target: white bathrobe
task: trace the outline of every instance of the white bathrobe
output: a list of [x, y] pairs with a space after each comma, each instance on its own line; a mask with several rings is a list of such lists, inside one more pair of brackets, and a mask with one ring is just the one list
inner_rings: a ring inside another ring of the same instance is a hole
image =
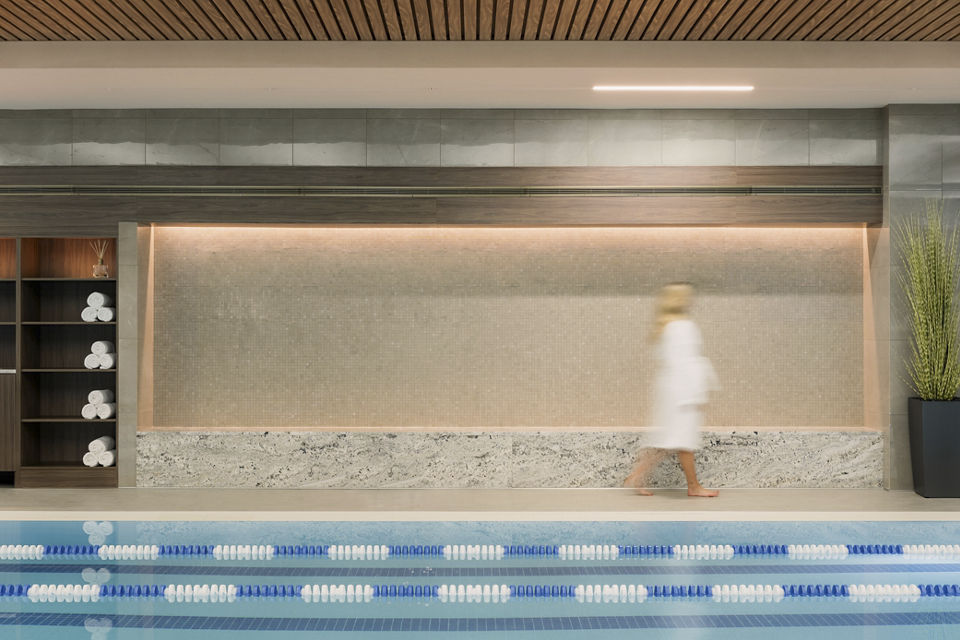
[[692, 451], [701, 448], [700, 431], [703, 419], [703, 406], [707, 403], [709, 391], [718, 388], [716, 375], [708, 359], [702, 356], [700, 331], [694, 322], [687, 320], [675, 320], [666, 325], [657, 348], [658, 363], [650, 425], [653, 429], [648, 445], [655, 448]]

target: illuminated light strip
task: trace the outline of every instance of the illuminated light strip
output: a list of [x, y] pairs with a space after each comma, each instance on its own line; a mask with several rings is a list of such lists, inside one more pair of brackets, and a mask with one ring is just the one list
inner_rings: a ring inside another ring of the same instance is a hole
[[607, 92], [629, 91], [640, 92], [749, 92], [754, 90], [754, 86], [750, 85], [596, 85], [592, 87], [594, 91]]

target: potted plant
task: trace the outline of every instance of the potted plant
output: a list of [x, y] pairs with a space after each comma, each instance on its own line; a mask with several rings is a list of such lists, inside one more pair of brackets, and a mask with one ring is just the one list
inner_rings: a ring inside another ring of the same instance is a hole
[[925, 214], [911, 217], [898, 227], [896, 237], [903, 269], [898, 278], [907, 303], [911, 349], [904, 361], [909, 382], [916, 396], [909, 398], [909, 429], [914, 490], [923, 497], [960, 497], [960, 400], [956, 397], [960, 384], [960, 262], [957, 230], [947, 231], [944, 227], [942, 202], [931, 200], [925, 203]]

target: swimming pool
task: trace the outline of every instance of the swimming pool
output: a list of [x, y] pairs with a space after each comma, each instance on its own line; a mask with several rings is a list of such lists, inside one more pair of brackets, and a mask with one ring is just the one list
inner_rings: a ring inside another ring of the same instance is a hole
[[73, 521], [69, 522], [0, 522], [0, 637], [87, 639], [274, 637], [291, 638], [637, 638], [795, 638], [821, 632], [832, 638], [954, 638], [960, 633], [960, 523], [908, 522], [652, 522], [247, 522]]

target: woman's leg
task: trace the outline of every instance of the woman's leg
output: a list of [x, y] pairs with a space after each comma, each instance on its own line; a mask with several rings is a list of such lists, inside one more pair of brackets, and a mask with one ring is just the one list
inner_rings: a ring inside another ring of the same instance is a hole
[[635, 487], [638, 494], [647, 496], [652, 495], [652, 491], [641, 487], [646, 481], [647, 477], [656, 464], [662, 459], [667, 452], [661, 449], [652, 448], [644, 450], [638, 458], [631, 472], [624, 481], [624, 485]]
[[716, 497], [719, 491], [713, 490], [708, 490], [701, 486], [697, 477], [693, 451], [687, 451], [681, 450], [677, 452], [680, 465], [686, 477], [688, 488], [688, 496], [707, 497]]

